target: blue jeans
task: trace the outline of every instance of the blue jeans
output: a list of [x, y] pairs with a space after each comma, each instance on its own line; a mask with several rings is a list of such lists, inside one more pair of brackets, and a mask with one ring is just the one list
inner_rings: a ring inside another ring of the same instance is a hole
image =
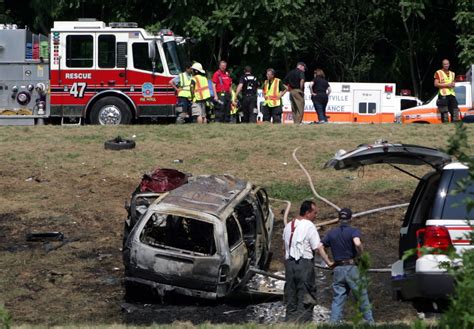
[[360, 306], [360, 310], [363, 314], [363, 318], [370, 323], [374, 323], [374, 321], [368, 296], [366, 280], [360, 277], [358, 269], [355, 265], [344, 265], [335, 267], [333, 273], [333, 298], [330, 322], [335, 323], [341, 321], [344, 305], [349, 293], [352, 289], [354, 297], [359, 299]]
[[318, 122], [327, 122], [326, 109], [327, 101], [326, 103], [322, 103], [318, 101], [313, 97], [312, 99], [314, 107], [318, 117]]

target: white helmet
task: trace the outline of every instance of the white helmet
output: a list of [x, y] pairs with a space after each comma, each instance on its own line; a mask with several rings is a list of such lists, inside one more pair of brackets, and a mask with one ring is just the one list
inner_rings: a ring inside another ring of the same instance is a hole
[[199, 62], [195, 62], [191, 67], [191, 69], [192, 69], [204, 74], [205, 72], [202, 66]]

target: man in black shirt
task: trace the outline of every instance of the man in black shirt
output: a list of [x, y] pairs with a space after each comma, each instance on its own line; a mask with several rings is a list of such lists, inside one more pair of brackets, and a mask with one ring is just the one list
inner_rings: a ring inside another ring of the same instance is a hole
[[255, 123], [257, 116], [257, 95], [258, 81], [256, 77], [252, 75], [252, 71], [250, 66], [246, 66], [244, 70], [244, 75], [240, 77], [239, 83], [236, 90], [236, 95], [237, 97], [242, 90], [242, 97], [241, 110], [243, 114], [242, 123]]
[[[348, 294], [352, 291], [354, 295], [359, 301], [359, 308], [366, 322], [373, 324], [374, 320], [367, 292], [367, 282], [366, 278], [360, 275], [355, 259], [358, 256], [363, 252], [363, 246], [361, 240], [361, 231], [349, 225], [351, 224], [352, 212], [350, 208], [342, 208], [339, 212], [339, 216], [340, 226], [330, 230], [322, 240], [318, 248], [319, 253], [328, 266], [333, 267], [333, 298], [330, 322], [335, 323], [340, 322], [342, 318], [344, 305]], [[335, 262], [330, 261], [325, 250], [325, 246], [330, 248]]]
[[293, 120], [295, 124], [300, 124], [302, 121], [304, 113], [304, 87], [305, 77], [304, 73], [306, 69], [306, 65], [302, 62], [298, 62], [296, 68], [290, 71], [285, 78], [284, 81], [290, 91], [290, 96], [291, 106], [293, 114]]

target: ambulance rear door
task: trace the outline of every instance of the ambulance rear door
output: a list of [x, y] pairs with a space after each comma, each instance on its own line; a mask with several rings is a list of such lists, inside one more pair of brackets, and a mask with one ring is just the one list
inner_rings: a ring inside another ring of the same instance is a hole
[[368, 123], [382, 123], [381, 108], [381, 91], [379, 90], [359, 89], [355, 89], [353, 93], [353, 122]]

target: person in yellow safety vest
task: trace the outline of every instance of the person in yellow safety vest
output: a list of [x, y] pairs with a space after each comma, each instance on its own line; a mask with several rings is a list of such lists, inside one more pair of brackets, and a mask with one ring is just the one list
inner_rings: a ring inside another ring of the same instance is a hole
[[449, 118], [448, 111], [451, 116], [451, 121], [454, 122], [459, 121], [459, 110], [457, 100], [456, 101], [454, 86], [455, 88], [455, 76], [454, 72], [450, 71], [450, 63], [448, 59], [444, 59], [442, 62], [442, 66], [443, 68], [437, 71], [434, 76], [434, 86], [439, 89], [437, 104], [438, 109], [441, 115], [441, 121], [445, 123], [449, 122]]
[[210, 99], [206, 101], [206, 119], [207, 123], [210, 123], [215, 121], [215, 111], [214, 96], [216, 92], [215, 90], [215, 86], [211, 79], [208, 78], [208, 84], [210, 91], [211, 97]]
[[205, 72], [201, 64], [196, 61], [191, 67], [193, 74], [191, 81], [191, 90], [192, 104], [191, 109], [193, 120], [193, 122], [202, 123], [206, 123], [206, 104], [207, 100], [211, 98], [211, 94], [209, 85], [208, 80], [205, 75]]
[[174, 88], [177, 95], [177, 105], [176, 109], [178, 117], [178, 120], [185, 120], [191, 117], [191, 92], [190, 88], [192, 76], [192, 71], [190, 63], [185, 63], [185, 71], [181, 73], [170, 81], [170, 85]]
[[273, 123], [281, 123], [282, 109], [281, 97], [287, 92], [287, 88], [279, 78], [275, 78], [275, 69], [269, 68], [266, 72], [267, 81], [266, 79], [263, 86], [263, 95], [265, 100], [262, 108], [263, 120], [270, 122], [271, 119]]
[[231, 123], [238, 123], [239, 121], [239, 116], [238, 111], [239, 109], [237, 105], [237, 96], [235, 91], [233, 87], [231, 87], [231, 107], [230, 111]]

